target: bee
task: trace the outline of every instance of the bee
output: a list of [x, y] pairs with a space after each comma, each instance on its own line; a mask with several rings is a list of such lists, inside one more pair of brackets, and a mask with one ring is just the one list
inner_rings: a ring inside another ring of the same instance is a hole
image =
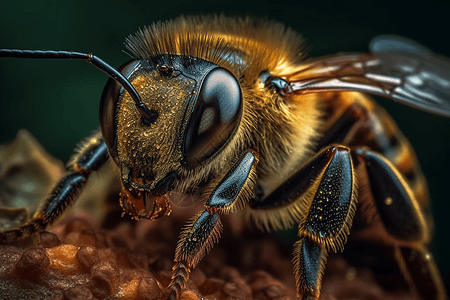
[[247, 221], [266, 231], [297, 228], [298, 238], [293, 251], [294, 273], [298, 297], [318, 300], [328, 253], [342, 251], [354, 222], [358, 224], [353, 237], [379, 244], [392, 249], [401, 271], [415, 293], [423, 299], [446, 299], [446, 293], [437, 267], [428, 249], [431, 238], [431, 219], [426, 210], [429, 204], [426, 182], [412, 148], [388, 114], [366, 94], [371, 94], [388, 98], [425, 111], [450, 117], [450, 61], [413, 42], [399, 37], [385, 36], [375, 38], [370, 45], [370, 53], [346, 53], [306, 60], [302, 39], [298, 34], [276, 22], [213, 16], [199, 17], [181, 17], [172, 21], [156, 23], [127, 38], [126, 46], [133, 58], [121, 66], [118, 72], [92, 54], [60, 51], [29, 51], [0, 49], [1, 57], [86, 59], [111, 77], [105, 86], [100, 104], [100, 130], [89, 138], [70, 160], [68, 171], [28, 223], [0, 234], [1, 242], [10, 242], [41, 231], [54, 222], [77, 198], [92, 173], [109, 163], [116, 165], [121, 181], [120, 206], [135, 219], [156, 219], [170, 215], [172, 202], [180, 195], [202, 202], [206, 208], [190, 220], [181, 232], [175, 253], [172, 279], [168, 287], [170, 300], [178, 298], [191, 272], [219, 239], [222, 230], [221, 215], [240, 212]]

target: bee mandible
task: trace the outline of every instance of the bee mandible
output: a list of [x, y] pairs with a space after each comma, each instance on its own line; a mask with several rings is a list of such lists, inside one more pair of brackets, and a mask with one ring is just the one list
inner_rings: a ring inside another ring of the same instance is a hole
[[133, 57], [117, 71], [92, 54], [58, 51], [0, 50], [1, 57], [86, 59], [109, 75], [100, 103], [100, 131], [91, 136], [70, 160], [68, 171], [29, 222], [19, 228], [0, 233], [0, 241], [7, 242], [42, 231], [51, 224], [73, 203], [93, 172], [112, 161], [117, 167], [121, 181], [120, 206], [136, 220], [144, 218], [154, 220], [170, 214], [173, 195], [186, 195], [204, 203], [205, 209], [192, 218], [182, 230], [175, 254], [172, 280], [168, 288], [171, 300], [178, 298], [192, 270], [219, 239], [222, 230], [221, 215], [242, 211], [245, 218], [263, 230], [298, 228], [298, 238], [293, 251], [294, 272], [298, 296], [304, 299], [318, 299], [328, 254], [343, 250], [354, 219], [364, 225], [354, 233], [356, 237], [392, 248], [401, 270], [413, 290], [423, 299], [446, 299], [446, 293], [438, 269], [427, 248], [431, 238], [429, 216], [424, 212], [428, 204], [427, 186], [413, 150], [390, 116], [366, 94], [381, 96], [436, 114], [450, 116], [450, 62], [421, 46], [403, 38], [384, 36], [372, 40], [369, 53], [348, 53], [306, 60], [300, 35], [275, 22], [213, 16], [200, 17], [181, 17], [172, 21], [156, 23], [127, 38], [126, 47]]

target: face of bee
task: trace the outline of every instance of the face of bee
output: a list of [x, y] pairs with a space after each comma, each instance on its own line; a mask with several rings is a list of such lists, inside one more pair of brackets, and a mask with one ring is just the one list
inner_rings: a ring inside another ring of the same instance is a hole
[[[282, 76], [301, 60], [299, 37], [293, 33], [282, 35], [285, 31], [284, 27], [273, 23], [262, 23], [257, 26], [249, 19], [236, 21], [223, 18], [207, 17], [203, 19], [181, 18], [173, 22], [162, 23], [143, 29], [127, 39], [126, 46], [135, 58], [119, 69], [139, 93], [142, 103], [155, 119], [146, 117], [141, 111], [142, 105], [132, 99], [121, 86], [110, 80], [104, 90], [100, 108], [100, 122], [103, 138], [113, 159], [120, 169], [122, 182], [121, 201], [122, 207], [136, 218], [144, 217], [152, 219], [165, 214], [154, 212], [156, 203], [168, 203], [167, 196], [178, 203], [192, 200], [202, 202], [245, 151], [252, 149], [259, 153], [258, 178], [263, 178], [281, 171], [280, 167], [295, 152], [293, 160], [302, 161], [309, 156], [314, 139], [318, 136], [317, 129], [321, 113], [317, 108], [316, 95], [301, 96], [302, 105], [287, 101], [276, 92], [278, 86], [270, 87], [269, 80], [261, 78], [261, 74], [269, 74], [268, 78]], [[168, 204], [161, 204], [161, 212], [169, 212]]]
[[227, 70], [205, 60], [179, 55], [161, 55], [147, 60], [134, 60], [122, 66], [121, 70], [129, 79], [140, 95], [147, 108], [157, 114], [156, 120], [150, 123], [141, 116], [129, 94], [123, 92], [115, 82], [109, 81], [103, 93], [100, 113], [102, 134], [114, 160], [121, 170], [121, 177], [123, 185], [121, 195], [124, 208], [135, 217], [154, 217], [146, 206], [146, 202], [152, 202], [154, 196], [163, 196], [173, 189], [180, 179], [180, 170], [199, 168], [222, 150], [237, 129], [242, 115], [242, 95], [240, 86], [236, 78]]

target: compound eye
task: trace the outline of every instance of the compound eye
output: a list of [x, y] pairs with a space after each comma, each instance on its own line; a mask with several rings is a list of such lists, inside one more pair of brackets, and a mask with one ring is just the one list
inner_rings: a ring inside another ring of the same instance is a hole
[[[116, 129], [115, 127], [116, 111], [119, 99], [124, 90], [121, 85], [114, 80], [110, 78], [107, 82], [102, 94], [100, 105], [100, 110], [99, 114], [100, 120], [100, 127], [105, 144], [107, 145], [114, 160], [117, 160]], [[140, 61], [136, 60], [131, 60], [121, 66], [118, 70], [128, 79], [130, 78], [133, 73], [140, 65]]]
[[201, 163], [212, 156], [220, 150], [232, 136], [239, 124], [242, 113], [242, 94], [240, 86], [236, 78], [228, 71], [222, 68], [218, 67], [209, 72], [203, 80], [184, 138], [183, 152], [185, 159], [189, 164], [194, 165]]

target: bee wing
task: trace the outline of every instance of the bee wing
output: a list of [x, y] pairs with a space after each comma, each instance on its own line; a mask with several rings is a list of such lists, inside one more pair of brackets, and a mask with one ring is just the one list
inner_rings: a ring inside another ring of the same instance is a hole
[[288, 83], [284, 93], [308, 93], [328, 91], [359, 91], [389, 98], [413, 107], [426, 111], [445, 116], [450, 117], [450, 60], [435, 54], [430, 50], [416, 43], [406, 39], [392, 36], [382, 36], [374, 39], [370, 45], [371, 53], [342, 54], [305, 61], [305, 65], [295, 72], [284, 77]]

